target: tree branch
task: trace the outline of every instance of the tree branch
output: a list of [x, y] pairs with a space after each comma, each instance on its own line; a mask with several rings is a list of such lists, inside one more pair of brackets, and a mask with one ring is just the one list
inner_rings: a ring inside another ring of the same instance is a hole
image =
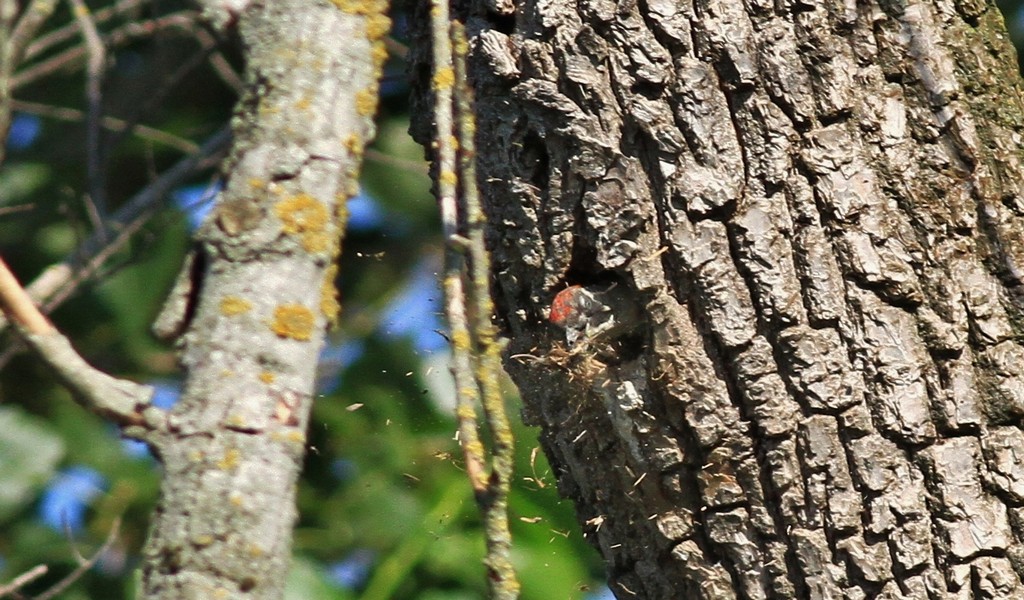
[[[78, 23], [73, 21], [47, 32], [37, 37], [29, 43], [24, 52], [24, 60], [31, 60], [56, 46], [73, 38], [78, 31]], [[97, 9], [92, 15], [93, 21], [97, 23], [105, 23], [115, 17], [126, 15], [136, 12], [142, 5], [150, 3], [152, 0], [119, 0], [110, 5]]]
[[49, 18], [56, 6], [56, 0], [33, 0], [21, 13], [21, 18], [16, 25], [7, 43], [7, 60], [11, 68], [16, 67], [24, 57], [26, 49], [43, 23]]
[[[15, 86], [12, 77], [14, 69], [19, 65], [24, 55], [24, 49], [40, 27], [53, 11], [56, 0], [34, 0], [21, 12], [21, 17], [11, 30], [10, 25], [16, 11], [16, 5], [6, 3], [3, 8], [4, 16], [3, 29], [0, 33], [0, 82], [0, 140], [6, 140], [11, 124], [11, 93]], [[6, 145], [0, 145], [0, 163], [6, 157]]]
[[23, 337], [33, 350], [51, 367], [62, 382], [73, 394], [78, 402], [91, 411], [125, 428], [125, 435], [146, 440], [148, 430], [162, 430], [162, 410], [151, 405], [151, 401], [154, 391], [153, 387], [115, 378], [91, 366], [75, 351], [66, 337], [54, 329], [48, 334], [23, 333]]
[[75, 582], [81, 578], [83, 574], [93, 567], [112, 545], [117, 538], [120, 527], [120, 517], [114, 520], [107, 538], [104, 542], [89, 559], [82, 559], [80, 555], [76, 554], [79, 558], [79, 563], [78, 567], [43, 593], [35, 597], [33, 600], [50, 600], [63, 592]]
[[83, 406], [125, 428], [127, 435], [145, 440], [147, 430], [162, 429], [162, 411], [150, 405], [154, 391], [152, 387], [114, 378], [91, 366], [74, 350], [66, 337], [60, 334], [32, 302], [2, 259], [0, 259], [0, 309], [19, 325], [19, 333], [40, 357], [47, 363]]
[[95, 221], [93, 227], [105, 235], [106, 228], [105, 222], [108, 212], [104, 179], [103, 156], [101, 145], [102, 95], [101, 85], [106, 54], [106, 50], [86, 5], [82, 0], [69, 0], [75, 18], [80, 29], [87, 54], [86, 81], [87, 120], [86, 135], [86, 154], [89, 194], [89, 213]]
[[[512, 468], [513, 439], [498, 382], [500, 367], [500, 351], [491, 319], [493, 311], [489, 288], [489, 261], [483, 238], [483, 216], [476, 187], [471, 100], [465, 78], [466, 39], [460, 23], [450, 21], [447, 0], [433, 0], [431, 11], [431, 24], [434, 71], [433, 77], [437, 186], [446, 247], [443, 285], [448, 319], [452, 331], [453, 373], [456, 383], [459, 436], [466, 462], [467, 472], [485, 523], [487, 554], [485, 560], [491, 597], [500, 600], [512, 600], [518, 596], [519, 586], [510, 558], [511, 539], [507, 516], [507, 499]], [[491, 469], [488, 475], [477, 419], [477, 407], [481, 404], [492, 436]], [[467, 236], [460, 233], [460, 217], [467, 227]], [[472, 260], [467, 268], [466, 253]]]
[[[181, 160], [132, 198], [114, 214], [111, 229], [115, 234], [105, 242], [95, 233], [62, 262], [49, 267], [27, 287], [28, 295], [36, 302], [51, 310], [72, 292], [75, 287], [96, 272], [110, 254], [125, 243], [150, 218], [166, 195], [198, 171], [214, 164], [226, 148], [230, 139], [230, 126], [225, 126], [207, 140], [196, 154]], [[0, 318], [0, 333], [8, 326], [7, 319]], [[7, 357], [0, 358], [0, 366], [6, 361]]]
[[[188, 33], [194, 27], [196, 13], [192, 11], [182, 11], [150, 20], [128, 23], [104, 36], [104, 41], [107, 47], [116, 47], [153, 34], [158, 30], [176, 27]], [[52, 57], [30, 66], [14, 75], [10, 80], [10, 89], [14, 90], [36, 81], [72, 64], [76, 64], [87, 55], [86, 49], [78, 44]]]
[[0, 598], [10, 595], [15, 594], [18, 590], [46, 574], [49, 568], [46, 565], [40, 564], [14, 578], [11, 582], [0, 587]]
[[465, 266], [464, 239], [458, 232], [456, 154], [454, 143], [453, 94], [454, 72], [451, 61], [447, 0], [434, 0], [432, 12], [433, 55], [435, 75], [433, 79], [436, 138], [437, 192], [446, 247], [443, 285], [448, 323], [451, 329], [452, 349], [452, 372], [455, 379], [459, 444], [463, 451], [467, 474], [471, 484], [478, 497], [485, 493], [487, 477], [484, 455], [484, 448], [479, 435], [476, 410], [480, 402], [480, 391], [473, 374], [472, 357], [472, 340], [468, 322], [463, 275]]
[[38, 309], [24, 289], [20, 285], [4, 261], [0, 258], [0, 302], [8, 316], [23, 327], [27, 333], [45, 335], [55, 330], [52, 325]]
[[[149, 142], [170, 147], [186, 154], [193, 154], [199, 151], [199, 146], [190, 140], [183, 138], [162, 130], [109, 116], [105, 116], [101, 120], [102, 127], [108, 130], [122, 135], [132, 133], [139, 138]], [[13, 110], [66, 122], [77, 122], [85, 119], [85, 112], [74, 108], [47, 105], [34, 102], [19, 100], [12, 100], [11, 105]]]
[[468, 44], [462, 22], [452, 21], [452, 33], [455, 80], [454, 88], [458, 138], [461, 151], [459, 155], [459, 178], [462, 188], [462, 208], [465, 214], [470, 262], [469, 280], [472, 315], [474, 319], [472, 329], [476, 339], [475, 372], [481, 394], [484, 413], [491, 435], [491, 476], [488, 480], [488, 492], [481, 502], [488, 548], [487, 565], [496, 576], [496, 598], [514, 598], [519, 590], [511, 559], [511, 536], [508, 520], [508, 499], [514, 463], [514, 440], [499, 381], [501, 376], [501, 348], [493, 322], [494, 306], [490, 291], [491, 262], [484, 240], [485, 219], [480, 200], [475, 159], [475, 124], [472, 95], [467, 78], [466, 55]]

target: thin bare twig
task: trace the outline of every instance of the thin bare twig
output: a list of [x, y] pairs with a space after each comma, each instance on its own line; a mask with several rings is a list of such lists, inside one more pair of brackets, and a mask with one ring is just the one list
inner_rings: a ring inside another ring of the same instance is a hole
[[[210, 56], [209, 61], [211, 66], [224, 83], [236, 93], [240, 97], [244, 90], [244, 83], [241, 77], [230, 64], [222, 53], [218, 51], [214, 51]], [[195, 32], [196, 39], [204, 46], [215, 48], [219, 45], [216, 39], [206, 30], [200, 29]]]
[[402, 60], [406, 60], [409, 52], [408, 46], [401, 43], [396, 40], [391, 36], [387, 36], [384, 40], [387, 49], [390, 54]]
[[0, 218], [8, 215], [32, 210], [36, 205], [33, 203], [26, 204], [19, 204], [17, 205], [0, 207]]
[[[138, 39], [147, 37], [162, 29], [177, 28], [190, 33], [195, 25], [196, 13], [192, 11], [183, 11], [153, 19], [128, 23], [104, 36], [105, 45], [109, 48], [117, 47]], [[86, 49], [79, 45], [68, 49], [16, 73], [11, 79], [11, 90], [16, 89], [50, 75], [59, 70], [76, 66], [86, 57]]]
[[86, 152], [87, 174], [89, 192], [87, 199], [90, 217], [94, 220], [93, 229], [104, 233], [108, 209], [106, 198], [105, 174], [103, 152], [101, 144], [102, 96], [101, 88], [106, 55], [105, 48], [88, 9], [83, 0], [68, 0], [81, 33], [87, 54], [86, 75], [86, 95], [87, 111], [86, 134]]
[[[33, 39], [25, 49], [24, 60], [31, 60], [54, 47], [75, 37], [78, 33], [78, 22], [70, 22], [66, 25], [57, 28]], [[92, 13], [94, 23], [102, 24], [116, 17], [135, 11], [144, 4], [149, 4], [153, 0], [121, 0], [113, 4], [101, 8]]]
[[16, 67], [24, 58], [26, 49], [42, 25], [54, 11], [57, 0], [33, 0], [21, 13], [21, 17], [14, 29], [7, 43], [9, 55], [8, 60], [11, 68]]
[[27, 293], [19, 283], [4, 261], [0, 257], [0, 302], [8, 316], [31, 333], [46, 334], [53, 331], [53, 327], [33, 302]]
[[120, 518], [116, 518], [113, 523], [105, 541], [97, 551], [87, 560], [79, 560], [79, 566], [57, 583], [43, 593], [35, 597], [33, 600], [50, 600], [66, 590], [69, 587], [78, 580], [102, 558], [103, 554], [107, 552], [116, 540], [120, 529]]
[[[5, 140], [9, 132], [12, 120], [11, 100], [14, 87], [13, 72], [23, 59], [25, 47], [53, 11], [56, 0], [33, 0], [24, 10], [21, 17], [11, 31], [11, 22], [17, 7], [16, 3], [4, 0], [3, 9], [4, 13], [0, 44], [0, 140]], [[0, 143], [0, 163], [4, 160], [6, 153], [6, 146]]]
[[241, 96], [245, 88], [244, 83], [241, 77], [230, 64], [221, 51], [211, 54], [210, 61], [211, 66], [224, 83], [230, 87], [237, 95]]
[[[111, 231], [115, 234], [105, 242], [95, 235], [87, 239], [70, 255], [62, 262], [49, 267], [27, 287], [28, 294], [48, 311], [54, 308], [53, 297], [65, 297], [83, 281], [89, 278], [102, 264], [103, 260], [121, 246], [148, 221], [169, 192], [199, 171], [216, 165], [230, 140], [230, 126], [225, 126], [205, 142], [198, 153], [181, 160], [133, 197], [113, 215]], [[9, 325], [3, 318], [0, 322], [0, 333]], [[0, 368], [10, 358], [6, 353], [0, 360]]]
[[152, 387], [114, 378], [91, 366], [74, 350], [70, 343], [45, 317], [32, 301], [2, 260], [0, 258], [0, 308], [9, 319], [17, 323], [19, 334], [73, 394], [76, 400], [89, 410], [125, 428], [126, 435], [145, 440], [154, 429], [162, 429], [162, 422], [159, 418], [160, 409], [150, 406], [154, 391]]
[[18, 2], [15, 0], [0, 0], [0, 29], [2, 27], [3, 39], [6, 43], [15, 20], [18, 14]]
[[49, 570], [47, 566], [40, 564], [14, 578], [11, 582], [0, 587], [0, 598], [10, 595], [14, 595], [20, 589], [46, 574]]
[[0, 309], [20, 326], [19, 332], [25, 340], [65, 383], [82, 405], [95, 412], [126, 428], [126, 434], [143, 439], [154, 429], [160, 427], [157, 415], [145, 416], [153, 395], [153, 387], [116, 379], [90, 366], [74, 350], [66, 338], [58, 332], [35, 305], [0, 258]]
[[[192, 141], [158, 129], [139, 124], [133, 125], [123, 120], [113, 117], [107, 116], [102, 118], [101, 125], [107, 130], [123, 134], [132, 129], [132, 133], [138, 137], [150, 142], [170, 147], [186, 154], [194, 154], [199, 150], [199, 146]], [[67, 122], [79, 122], [85, 118], [85, 112], [74, 108], [54, 106], [20, 100], [13, 100], [11, 104], [14, 110]]]

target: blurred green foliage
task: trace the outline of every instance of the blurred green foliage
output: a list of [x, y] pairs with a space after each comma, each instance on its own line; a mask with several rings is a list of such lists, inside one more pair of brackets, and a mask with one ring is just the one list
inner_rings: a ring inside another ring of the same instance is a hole
[[[383, 213], [380, 222], [348, 231], [339, 281], [344, 307], [342, 327], [332, 334], [332, 345], [355, 344], [359, 351], [323, 367], [324, 392], [317, 402], [311, 426], [309, 452], [301, 485], [288, 599], [467, 599], [485, 596], [481, 523], [459, 457], [442, 353], [426, 352], [414, 336], [389, 334], [381, 319], [418, 273], [440, 258], [439, 227], [420, 148], [409, 139], [403, 90], [384, 101], [375, 148], [383, 157], [367, 161], [362, 184]], [[94, 567], [60, 598], [133, 598], [133, 574], [159, 485], [159, 466], [140, 446], [126, 444], [108, 424], [79, 408], [34, 357], [23, 352], [6, 358], [0, 381], [0, 584], [42, 563], [50, 572], [23, 591], [37, 595], [76, 568], [76, 551], [89, 558], [103, 543], [116, 520], [121, 519], [120, 533]], [[188, 218], [168, 201], [164, 209], [108, 261], [96, 280], [87, 281], [52, 316], [91, 363], [115, 375], [170, 388], [179, 380], [173, 349], [154, 340], [148, 329], [181, 263], [189, 238]], [[0, 172], [0, 252], [24, 282], [31, 281], [48, 266], [65, 258], [91, 230], [86, 204], [84, 124], [43, 119], [37, 140], [10, 153]], [[157, 29], [153, 35], [110, 49], [110, 69], [104, 81], [105, 111], [200, 143], [226, 121], [236, 97], [207, 61], [167, 89], [167, 74], [200, 51], [188, 28]], [[568, 503], [559, 500], [533, 430], [518, 426], [518, 475], [510, 509], [524, 599], [581, 598], [601, 584], [596, 555], [581, 538]], [[128, 135], [119, 146], [106, 147], [108, 199], [114, 209], [181, 156], [175, 150]], [[83, 109], [84, 81], [80, 69], [64, 69], [14, 92], [18, 100]], [[85, 481], [83, 527], [66, 532], [45, 515], [75, 469], [97, 474], [98, 485]], [[170, 0], [159, 3], [140, 2], [137, 9], [99, 24], [104, 33], [125, 27], [130, 21], [192, 10], [189, 4]], [[73, 19], [62, 3], [43, 32], [65, 28]], [[81, 43], [77, 35], [30, 61], [34, 64]], [[391, 87], [401, 86], [402, 65], [396, 61], [388, 70]], [[166, 91], [166, 100], [140, 113], [155, 90]], [[201, 173], [193, 183], [208, 185], [217, 174]], [[225, 57], [238, 68], [238, 59], [228, 47]], [[7, 334], [0, 351], [17, 343]], [[511, 411], [518, 411], [509, 386]]]

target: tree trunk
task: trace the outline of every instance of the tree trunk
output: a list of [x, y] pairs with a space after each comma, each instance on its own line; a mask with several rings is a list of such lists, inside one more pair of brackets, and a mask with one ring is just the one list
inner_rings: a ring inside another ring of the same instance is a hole
[[385, 54], [381, 45], [388, 26], [384, 3], [312, 3], [299, 0], [277, 0], [261, 2], [208, 2], [214, 20], [227, 26], [236, 20], [246, 59], [247, 92], [235, 114], [233, 150], [225, 165], [226, 185], [215, 210], [198, 233], [198, 250], [183, 272], [181, 293], [168, 304], [156, 328], [169, 335], [188, 325], [180, 341], [186, 376], [184, 395], [168, 417], [168, 428], [151, 442], [164, 467], [161, 496], [144, 550], [143, 597], [150, 599], [280, 599], [290, 559], [291, 533], [295, 518], [295, 487], [305, 449], [305, 433], [314, 390], [315, 367], [327, 324], [338, 316], [334, 284], [347, 198], [354, 193], [364, 142], [372, 137], [379, 73]]
[[[476, 2], [468, 18], [478, 116], [480, 176], [488, 208], [496, 296], [509, 337], [507, 368], [521, 390], [527, 422], [538, 425], [562, 493], [574, 500], [586, 535], [606, 559], [612, 589], [619, 598], [884, 598], [1024, 598], [1024, 377], [1021, 286], [1024, 269], [1024, 204], [1020, 148], [1024, 117], [1014, 52], [995, 5], [979, 1], [823, 3], [701, 0], [540, 2]], [[625, 295], [643, 310], [610, 338], [573, 344], [547, 318], [554, 297], [569, 284]], [[422, 139], [429, 123], [413, 125]]]

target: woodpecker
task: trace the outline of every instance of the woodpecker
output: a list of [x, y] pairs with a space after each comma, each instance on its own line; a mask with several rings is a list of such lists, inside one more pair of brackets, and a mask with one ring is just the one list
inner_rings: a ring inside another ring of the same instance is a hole
[[582, 349], [586, 344], [595, 350], [610, 349], [610, 345], [628, 335], [639, 331], [643, 320], [640, 308], [624, 286], [615, 283], [605, 286], [590, 286], [572, 285], [561, 291], [553, 299], [548, 317], [549, 321], [565, 331], [567, 344], [570, 349]]

